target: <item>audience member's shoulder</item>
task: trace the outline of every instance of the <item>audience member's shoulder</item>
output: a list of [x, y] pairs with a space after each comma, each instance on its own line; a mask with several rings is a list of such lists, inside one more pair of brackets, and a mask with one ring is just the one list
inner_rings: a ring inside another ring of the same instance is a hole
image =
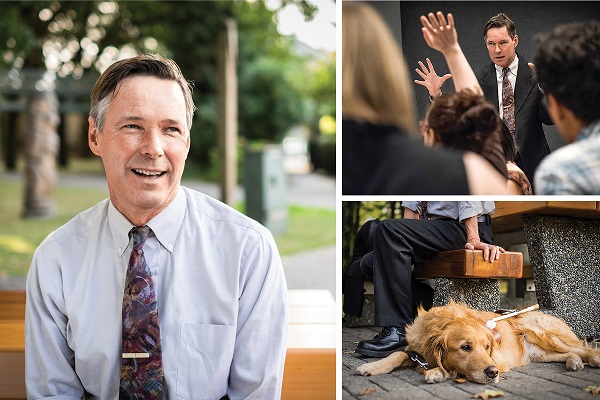
[[553, 152], [542, 160], [535, 173], [535, 180], [536, 194], [544, 195], [563, 194], [600, 194], [600, 187], [591, 187], [598, 184], [598, 172], [600, 168], [600, 138], [595, 138], [567, 145]]
[[187, 203], [188, 211], [194, 212], [198, 216], [202, 216], [208, 218], [213, 221], [236, 225], [240, 227], [254, 230], [260, 233], [270, 232], [262, 225], [245, 215], [220, 201], [205, 194], [186, 187], [182, 187], [187, 199]]
[[[548, 170], [554, 168], [561, 168], [561, 166], [573, 166], [582, 164], [591, 157], [598, 157], [598, 155], [590, 151], [595, 148], [600, 151], [600, 137], [572, 143], [564, 146], [554, 151], [542, 160], [538, 168]], [[594, 145], [594, 141], [598, 143], [598, 145]]]

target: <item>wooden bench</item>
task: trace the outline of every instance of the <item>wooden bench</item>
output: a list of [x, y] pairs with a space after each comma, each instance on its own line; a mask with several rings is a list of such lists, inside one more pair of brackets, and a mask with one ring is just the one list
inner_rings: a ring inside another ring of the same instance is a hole
[[314, 290], [302, 289], [300, 290], [288, 290], [289, 321], [288, 326], [288, 347], [285, 365], [282, 393], [282, 399], [287, 400], [316, 399], [336, 399], [336, 312], [334, 298], [328, 290]]
[[[287, 354], [284, 369], [284, 376], [282, 392], [282, 400], [306, 399], [335, 399], [336, 387], [336, 318], [335, 301], [328, 290], [288, 290], [289, 316], [289, 336]], [[26, 399], [25, 386], [24, 325], [25, 291], [5, 292], [0, 291], [0, 399]]]
[[431, 259], [426, 260], [416, 265], [412, 274], [417, 278], [435, 279], [435, 288], [433, 306], [445, 305], [452, 301], [463, 302], [475, 309], [493, 311], [500, 307], [500, 287], [498, 279], [521, 278], [523, 271], [523, 255], [519, 252], [506, 252], [500, 254], [500, 258], [491, 262], [483, 260], [483, 251], [461, 249], [441, 252]]
[[500, 254], [500, 258], [492, 263], [483, 259], [483, 250], [471, 250], [461, 249], [441, 252], [431, 259], [425, 261], [414, 267], [413, 275], [417, 278], [521, 278], [523, 271], [523, 255], [519, 252], [506, 252]]
[[0, 291], [0, 398], [5, 399], [11, 398], [16, 399], [26, 398], [24, 372], [25, 368], [24, 345], [25, 291]]
[[9, 320], [23, 320], [25, 315], [25, 291], [0, 291], [0, 321]]

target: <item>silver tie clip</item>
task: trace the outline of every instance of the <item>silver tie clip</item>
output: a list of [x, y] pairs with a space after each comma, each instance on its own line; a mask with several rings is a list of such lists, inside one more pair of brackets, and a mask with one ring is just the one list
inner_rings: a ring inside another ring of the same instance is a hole
[[127, 358], [149, 358], [149, 353], [122, 353], [122, 358], [126, 359]]

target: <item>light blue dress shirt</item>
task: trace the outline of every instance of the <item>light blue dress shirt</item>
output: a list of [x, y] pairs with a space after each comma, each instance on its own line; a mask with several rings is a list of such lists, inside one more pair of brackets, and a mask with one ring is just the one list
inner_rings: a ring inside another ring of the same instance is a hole
[[[427, 201], [427, 215], [434, 216], [451, 218], [462, 222], [468, 218], [489, 214], [490, 216], [495, 210], [495, 203], [492, 201]], [[403, 201], [402, 206], [410, 209], [415, 212], [420, 213], [422, 202], [418, 201]]]
[[553, 152], [543, 159], [535, 173], [535, 186], [536, 194], [547, 195], [600, 195], [600, 119], [582, 129], [574, 143], [564, 146]]
[[[180, 188], [177, 196], [167, 209], [147, 223], [153, 232], [144, 246], [144, 253], [156, 284], [161, 332], [166, 399], [218, 399], [226, 395], [231, 399], [280, 399], [287, 338], [287, 290], [281, 261], [271, 233], [264, 227], [220, 202], [205, 195], [186, 188]], [[26, 333], [26, 384], [29, 398], [81, 399], [85, 392], [94, 399], [118, 399], [121, 357], [122, 300], [128, 263], [132, 245], [128, 233], [133, 226], [109, 201], [105, 201], [80, 214], [46, 238], [35, 252], [27, 280]]]

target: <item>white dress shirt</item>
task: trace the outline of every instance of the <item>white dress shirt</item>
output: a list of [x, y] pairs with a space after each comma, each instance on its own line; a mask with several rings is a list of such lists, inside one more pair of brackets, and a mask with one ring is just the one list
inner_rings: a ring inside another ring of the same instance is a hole
[[[156, 284], [161, 335], [166, 399], [219, 399], [226, 395], [231, 399], [280, 399], [287, 338], [287, 290], [281, 261], [271, 233], [264, 227], [220, 202], [205, 195], [186, 188], [180, 188], [177, 196], [167, 209], [146, 224], [153, 230], [142, 249]], [[133, 226], [107, 199], [91, 208], [81, 213], [46, 238], [35, 252], [27, 280], [26, 335], [26, 385], [29, 398], [81, 399], [85, 392], [93, 399], [118, 399], [121, 359], [122, 299], [132, 242], [127, 235]]]
[[[500, 119], [504, 118], [503, 117], [502, 91], [503, 75], [503, 68], [495, 64], [495, 66], [497, 77], [498, 94]], [[508, 78], [512, 86], [513, 94], [515, 89], [516, 82], [518, 69], [518, 64], [519, 60], [517, 55], [515, 55], [515, 59], [513, 61], [509, 66]]]

